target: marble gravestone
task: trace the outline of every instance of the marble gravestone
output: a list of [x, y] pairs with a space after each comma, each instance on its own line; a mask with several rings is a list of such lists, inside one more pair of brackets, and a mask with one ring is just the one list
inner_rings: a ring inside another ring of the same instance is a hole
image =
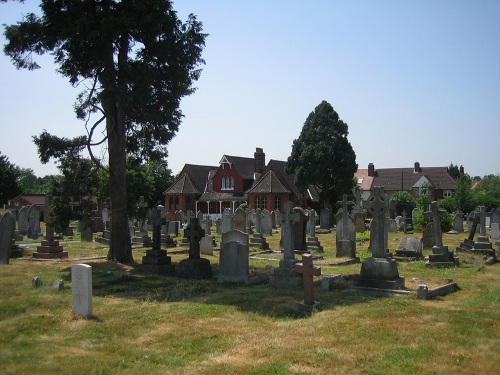
[[92, 267], [85, 264], [76, 264], [71, 266], [71, 278], [72, 300], [72, 312], [84, 318], [88, 318], [92, 317]]

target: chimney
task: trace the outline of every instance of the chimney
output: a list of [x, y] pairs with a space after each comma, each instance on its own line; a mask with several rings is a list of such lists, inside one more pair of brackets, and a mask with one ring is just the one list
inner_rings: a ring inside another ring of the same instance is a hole
[[370, 177], [374, 177], [374, 172], [375, 170], [374, 165], [373, 163], [369, 163], [368, 166], [368, 176]]
[[261, 174], [265, 167], [265, 153], [264, 153], [262, 148], [256, 148], [256, 150], [254, 154], [254, 172], [257, 174]]
[[419, 162], [415, 162], [414, 165], [414, 173], [420, 173], [421, 171], [420, 165]]

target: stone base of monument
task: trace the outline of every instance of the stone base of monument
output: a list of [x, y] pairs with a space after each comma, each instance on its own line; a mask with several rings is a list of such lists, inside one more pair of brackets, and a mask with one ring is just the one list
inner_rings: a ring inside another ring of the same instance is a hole
[[266, 240], [266, 239], [262, 233], [254, 233], [252, 238], [250, 238], [249, 247], [256, 247], [262, 250], [267, 250], [269, 249], [269, 245]]
[[384, 289], [403, 289], [405, 285], [405, 281], [404, 277], [399, 276], [396, 259], [376, 258], [368, 258], [362, 262], [360, 277], [354, 280], [354, 286], [366, 287]]
[[313, 309], [318, 307], [320, 304], [320, 302], [316, 301], [315, 300], [313, 304], [307, 304], [303, 299], [302, 301], [298, 303], [297, 307], [300, 312], [311, 313]]
[[492, 246], [491, 242], [489, 242], [489, 238], [486, 236], [479, 236], [474, 244], [473, 248], [471, 250], [472, 253], [480, 254], [489, 256], [497, 258], [496, 257], [496, 253]]
[[177, 268], [177, 276], [182, 278], [193, 279], [209, 279], [213, 278], [213, 274], [210, 262], [208, 259], [202, 258], [188, 258], [180, 261]]
[[320, 243], [320, 242], [317, 237], [308, 237], [307, 242], [306, 240], [307, 250], [309, 251], [314, 250], [319, 252], [323, 252], [323, 248]]
[[461, 243], [459, 247], [456, 248], [456, 251], [459, 252], [470, 252], [474, 246], [474, 241], [469, 239], [465, 239], [464, 242]]
[[33, 258], [42, 259], [54, 259], [58, 258], [61, 259], [68, 258], [68, 252], [63, 250], [63, 246], [59, 245], [59, 241], [42, 241], [41, 246], [37, 246], [37, 252], [33, 253]]
[[349, 240], [338, 240], [336, 244], [336, 256], [337, 258], [342, 257], [346, 257], [355, 258], [355, 248], [353, 243]]
[[432, 250], [434, 252], [429, 255], [425, 264], [426, 266], [441, 267], [453, 267], [459, 265], [459, 261], [458, 256], [452, 252], [448, 251], [448, 246], [444, 245], [442, 246], [434, 246]]
[[269, 283], [274, 286], [283, 287], [290, 287], [294, 288], [303, 286], [303, 279], [302, 275], [295, 270], [295, 264], [299, 261], [295, 259], [282, 259], [279, 263], [279, 268], [275, 268], [273, 274], [269, 276]]
[[96, 237], [95, 241], [102, 244], [109, 245], [111, 241], [110, 239], [111, 239], [110, 231], [109, 230], [105, 230], [102, 232], [102, 236], [100, 236]]
[[147, 247], [151, 246], [151, 236], [150, 238], [147, 234], [143, 234], [141, 235], [137, 235], [131, 238], [131, 242], [134, 244], [144, 245], [142, 246]]
[[171, 262], [171, 257], [167, 255], [166, 250], [146, 250], [146, 256], [142, 256], [142, 263], [144, 271], [149, 273], [162, 275], [165, 274], [174, 274], [175, 270], [175, 266]]

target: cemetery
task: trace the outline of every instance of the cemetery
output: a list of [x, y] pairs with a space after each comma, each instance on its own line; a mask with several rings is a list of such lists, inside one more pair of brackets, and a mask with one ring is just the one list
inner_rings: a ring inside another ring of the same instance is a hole
[[[471, 222], [463, 221], [463, 231], [444, 232], [440, 230], [439, 211], [434, 203], [425, 214], [438, 228], [431, 231], [432, 245], [426, 245], [422, 233], [399, 225], [392, 232], [389, 222], [390, 200], [382, 188], [375, 188], [367, 200], [350, 203], [344, 195], [334, 220], [324, 214], [285, 203], [279, 215], [263, 210], [227, 210], [217, 221], [201, 213], [177, 212], [170, 216], [161, 205], [151, 209], [143, 222], [130, 224], [134, 263], [127, 265], [106, 261], [109, 244], [98, 239], [109, 237], [107, 212], [103, 217], [103, 229], [86, 242], [76, 223], [72, 236], [58, 236], [42, 222], [31, 232], [40, 234], [15, 237], [15, 233], [26, 226], [24, 216], [3, 211], [0, 220], [0, 309], [2, 373], [53, 373], [63, 365], [67, 373], [93, 372], [99, 367], [103, 373], [270, 373], [470, 373], [479, 367], [482, 373], [494, 373], [499, 341], [498, 302], [500, 279], [494, 222], [487, 222], [485, 208], [478, 207]], [[21, 249], [20, 255], [13, 257], [10, 248], [15, 246]], [[363, 225], [357, 225], [355, 218], [363, 216]], [[77, 361], [66, 361], [69, 352]], [[37, 352], [51, 353], [40, 357]]]

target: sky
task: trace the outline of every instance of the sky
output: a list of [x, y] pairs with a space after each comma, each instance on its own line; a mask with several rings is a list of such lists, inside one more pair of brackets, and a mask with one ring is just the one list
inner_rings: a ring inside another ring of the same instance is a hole
[[[201, 77], [195, 84], [196, 92], [180, 102], [184, 117], [178, 132], [168, 147], [168, 166], [176, 175], [186, 163], [217, 166], [223, 155], [252, 157], [257, 147], [265, 149], [266, 161], [287, 159], [307, 117], [322, 100], [329, 102], [349, 128], [348, 138], [355, 152], [359, 168], [366, 168], [370, 162], [377, 168], [410, 168], [418, 161], [422, 167], [462, 165], [470, 176], [500, 174], [499, 150], [500, 138], [500, 0], [424, 0], [416, 1], [378, 0], [314, 0], [310, 1], [280, 0], [237, 1], [233, 0], [176, 0], [173, 5], [181, 20], [186, 20], [189, 13], [195, 14], [208, 35], [203, 55], [206, 62]], [[50, 54], [37, 59], [42, 68], [36, 71], [16, 70], [8, 57], [0, 53], [0, 152], [21, 168], [32, 168], [38, 177], [59, 173], [54, 163], [41, 165], [32, 137], [46, 130], [61, 137], [73, 137], [85, 134], [84, 124], [74, 116], [73, 105], [79, 90], [57, 73]], [[27, 0], [22, 4], [12, 1], [0, 4], [0, 24], [13, 24], [30, 12], [39, 12], [37, 1]], [[6, 43], [2, 32], [0, 44]]]

